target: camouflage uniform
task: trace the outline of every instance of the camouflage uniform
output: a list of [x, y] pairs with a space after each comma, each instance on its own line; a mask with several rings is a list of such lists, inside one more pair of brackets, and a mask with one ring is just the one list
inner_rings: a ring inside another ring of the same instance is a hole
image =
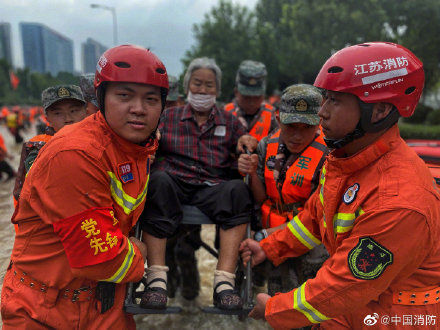
[[[324, 261], [329, 257], [328, 253], [322, 244], [306, 254], [299, 257], [290, 259], [276, 268], [268, 262], [265, 266], [268, 273], [268, 293], [273, 296], [277, 292], [287, 292], [299, 286], [308, 279], [314, 277]], [[296, 123], [303, 123], [315, 126], [319, 125], [320, 119], [317, 114], [320, 108], [322, 98], [318, 89], [310, 85], [302, 84], [298, 84], [289, 87], [284, 90], [280, 101], [279, 114], [281, 123], [286, 125]], [[266, 137], [258, 143], [257, 151], [259, 158], [257, 173], [264, 186], [265, 182], [264, 178], [267, 144], [270, 137]], [[316, 176], [316, 182], [312, 182], [312, 192], [316, 189], [319, 183], [319, 176]]]
[[305, 84], [296, 84], [285, 89], [281, 98], [279, 109], [280, 120], [282, 124], [302, 123], [312, 125], [314, 126], [319, 124], [320, 120], [319, 116], [317, 114], [320, 108], [322, 98], [318, 90], [313, 86]]
[[246, 60], [241, 63], [237, 72], [236, 79], [236, 85], [238, 92], [243, 95], [250, 96], [260, 96], [265, 94], [266, 88], [266, 83], [267, 71], [265, 66], [263, 63], [250, 60]]
[[[276, 120], [274, 115], [270, 116], [273, 111], [273, 107], [269, 103], [262, 102], [258, 111], [254, 114], [246, 114], [240, 107], [236, 99], [234, 102], [225, 105], [224, 109], [229, 112], [232, 112], [247, 129], [249, 133], [259, 140], [278, 127]], [[253, 96], [258, 97], [265, 96], [267, 71], [265, 66], [263, 63], [250, 60], [245, 60], [240, 65], [237, 71], [235, 82], [237, 92], [243, 96]]]
[[90, 102], [98, 108], [98, 104], [95, 92], [94, 83], [95, 74], [91, 73], [90, 74], [86, 74], [80, 77], [80, 83], [79, 85], [84, 96], [84, 98], [86, 102]]
[[77, 100], [85, 104], [86, 104], [83, 94], [79, 86], [73, 85], [60, 85], [56, 86], [53, 86], [46, 89], [42, 92], [42, 102], [45, 113], [49, 107], [55, 103], [62, 100], [69, 99]]
[[[39, 151], [54, 134], [55, 133], [52, 127], [46, 127], [44, 133], [34, 137], [29, 141], [24, 143], [22, 149], [17, 176], [13, 192], [14, 199], [18, 201], [25, 178], [27, 173], [38, 155]], [[53, 86], [46, 89], [41, 93], [43, 107], [46, 114], [48, 108], [57, 102], [68, 99], [78, 100], [85, 105], [86, 102], [80, 88], [75, 85], [60, 85], [56, 86]]]
[[174, 76], [170, 75], [168, 76], [169, 84], [169, 89], [166, 101], [176, 102], [179, 98], [179, 82], [177, 78]]

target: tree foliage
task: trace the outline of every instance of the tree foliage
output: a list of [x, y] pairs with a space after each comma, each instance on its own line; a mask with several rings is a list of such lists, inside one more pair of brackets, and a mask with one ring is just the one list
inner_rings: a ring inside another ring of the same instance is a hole
[[5, 59], [0, 59], [0, 105], [8, 105], [21, 104], [36, 105], [41, 103], [41, 92], [48, 87], [61, 84], [79, 84], [79, 78], [71, 73], [63, 72], [58, 73], [57, 77], [52, 77], [50, 73], [43, 74], [34, 72], [30, 72], [28, 68], [14, 70], [15, 75], [19, 78], [20, 82], [16, 90], [12, 89], [10, 81], [9, 73], [12, 68]]
[[182, 61], [186, 67], [194, 58], [206, 56], [215, 59], [222, 71], [223, 76], [222, 83], [223, 98], [227, 99], [231, 97], [237, 68], [242, 60], [249, 59], [254, 59], [256, 34], [255, 29], [255, 15], [246, 7], [232, 4], [232, 2], [224, 0], [220, 0], [217, 7], [212, 8], [210, 12], [206, 14], [203, 22], [193, 26], [193, 31], [195, 35], [196, 45], [186, 52], [185, 56]]
[[413, 0], [409, 1], [393, 0], [267, 0], [259, 0], [253, 12], [240, 5], [235, 5], [229, 0], [221, 0], [205, 17], [202, 23], [194, 25], [196, 44], [186, 54], [183, 62], [186, 66], [194, 57], [207, 56], [215, 58], [224, 73], [223, 97], [228, 99], [233, 89], [235, 73], [241, 60], [252, 59], [265, 63], [268, 69], [268, 88], [269, 92], [276, 88], [283, 88], [291, 84], [300, 82], [312, 83], [324, 62], [334, 52], [344, 47], [368, 41], [390, 41], [398, 43], [412, 50], [424, 63], [426, 78], [425, 89], [433, 89], [440, 78], [440, 33], [440, 2], [436, 0]]

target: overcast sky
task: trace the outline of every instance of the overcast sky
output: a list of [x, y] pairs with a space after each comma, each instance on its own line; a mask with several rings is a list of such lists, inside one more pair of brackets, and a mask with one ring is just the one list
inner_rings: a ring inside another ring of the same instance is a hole
[[[164, 62], [170, 74], [176, 75], [184, 71], [180, 61], [184, 54], [194, 43], [192, 29], [193, 23], [199, 23], [203, 20], [204, 14], [208, 12], [212, 6], [216, 5], [218, 0], [90, 0], [0, 0], [0, 20], [11, 24], [13, 56], [15, 66], [23, 67], [23, 60], [21, 38], [19, 31], [19, 22], [35, 22], [42, 23], [73, 40], [74, 44], [74, 68], [80, 72], [82, 68], [81, 55], [81, 43], [90, 37], [108, 47], [113, 46], [113, 24], [111, 11], [101, 9], [92, 9], [89, 4], [96, 3], [116, 8], [118, 24], [118, 38], [119, 44], [130, 43], [148, 47]], [[234, 3], [239, 3], [253, 8], [258, 0], [234, 0]]]

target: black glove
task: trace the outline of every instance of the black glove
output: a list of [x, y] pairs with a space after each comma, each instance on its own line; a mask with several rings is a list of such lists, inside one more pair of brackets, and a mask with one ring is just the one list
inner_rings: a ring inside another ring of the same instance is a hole
[[115, 289], [115, 285], [117, 284], [110, 282], [98, 282], [98, 284], [96, 288], [96, 297], [101, 303], [101, 314], [105, 313], [108, 310], [114, 305]]

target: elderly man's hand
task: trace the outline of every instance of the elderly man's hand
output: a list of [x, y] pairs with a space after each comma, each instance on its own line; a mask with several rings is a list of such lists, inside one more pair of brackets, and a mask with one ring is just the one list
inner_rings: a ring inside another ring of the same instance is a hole
[[239, 249], [240, 254], [243, 261], [243, 265], [246, 266], [251, 259], [251, 263], [252, 267], [259, 264], [265, 260], [266, 259], [266, 255], [264, 251], [261, 247], [258, 242], [252, 239], [249, 238], [241, 242]]
[[249, 317], [251, 317], [257, 320], [261, 319], [265, 320], [265, 310], [268, 299], [272, 297], [269, 294], [261, 293], [257, 295], [257, 304], [249, 314]]
[[237, 152], [240, 153], [245, 153], [244, 145], [250, 152], [251, 152], [255, 151], [257, 147], [258, 143], [258, 140], [254, 137], [248, 134], [244, 134], [246, 135], [241, 136], [238, 141], [237, 144]]
[[251, 174], [251, 175], [256, 173], [258, 165], [258, 155], [256, 154], [249, 155], [247, 154], [242, 154], [239, 156], [238, 163], [238, 171], [244, 175]]

